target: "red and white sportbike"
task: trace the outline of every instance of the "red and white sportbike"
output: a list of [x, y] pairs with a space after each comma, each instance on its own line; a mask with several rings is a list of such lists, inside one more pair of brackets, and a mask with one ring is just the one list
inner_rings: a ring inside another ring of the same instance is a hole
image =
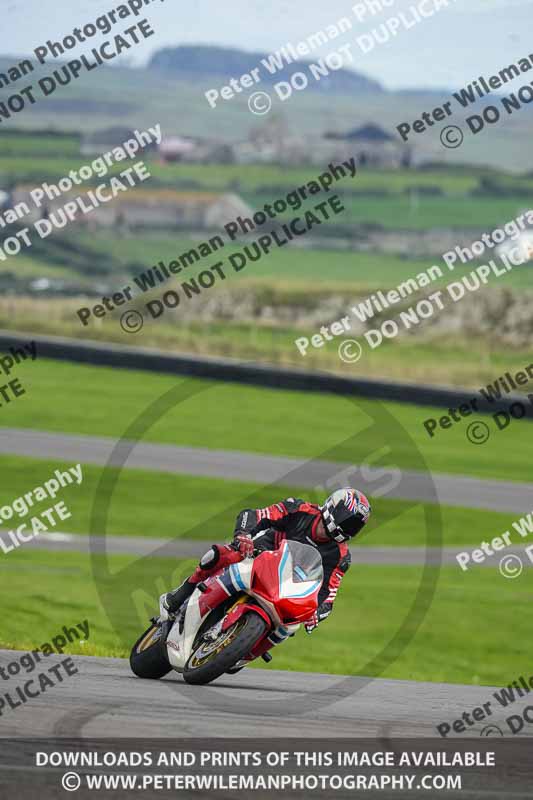
[[198, 586], [175, 618], [161, 623], [155, 618], [150, 627], [133, 646], [130, 658], [131, 670], [141, 678], [161, 678], [173, 669], [183, 674], [185, 681], [192, 684], [206, 684], [225, 673], [235, 673], [252, 660], [262, 655], [267, 662], [271, 659], [266, 651], [275, 643], [281, 641], [296, 630], [299, 624], [311, 618], [317, 608], [319, 591], [323, 578], [322, 560], [315, 548], [298, 542], [286, 541], [275, 551], [256, 550], [253, 558], [247, 558], [210, 577]]

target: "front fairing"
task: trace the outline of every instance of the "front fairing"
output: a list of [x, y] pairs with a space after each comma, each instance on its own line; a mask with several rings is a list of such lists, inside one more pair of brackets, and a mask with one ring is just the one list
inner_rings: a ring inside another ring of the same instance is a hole
[[309, 618], [317, 608], [319, 592], [323, 578], [322, 560], [315, 548], [298, 542], [286, 541], [277, 551], [266, 551], [256, 558], [253, 567], [251, 578], [250, 594], [273, 605], [281, 622], [289, 624], [303, 621]]

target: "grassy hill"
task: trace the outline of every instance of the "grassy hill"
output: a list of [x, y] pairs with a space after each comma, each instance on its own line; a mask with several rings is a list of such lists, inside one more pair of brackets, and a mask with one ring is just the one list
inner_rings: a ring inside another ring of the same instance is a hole
[[[251, 53], [233, 48], [225, 48], [213, 46], [188, 45], [165, 48], [154, 53], [148, 65], [150, 69], [158, 70], [182, 79], [194, 78], [216, 80], [218, 84], [226, 82], [229, 78], [251, 73], [254, 68], [258, 68], [262, 84], [272, 85], [280, 81], [288, 81], [294, 73], [301, 70], [305, 64], [310, 63], [312, 59], [303, 59], [278, 69], [273, 74], [261, 64], [269, 56], [265, 53]], [[328, 95], [369, 92], [380, 93], [385, 91], [379, 82], [370, 79], [359, 72], [349, 69], [340, 69], [330, 72], [326, 81], [310, 83], [309, 91], [322, 92], [327, 91]], [[314, 61], [315, 64], [321, 57], [319, 53]]]
[[[247, 104], [248, 92], [211, 109], [204, 96], [204, 92], [224, 82], [220, 75], [177, 75], [158, 69], [107, 67], [102, 66], [64, 87], [1, 124], [2, 128], [19, 127], [38, 129], [47, 128], [91, 131], [119, 124], [129, 126], [151, 126], [160, 122], [165, 134], [206, 136], [206, 131], [215, 132], [217, 137], [233, 141], [243, 139], [258, 122], [258, 118], [250, 113]], [[284, 114], [293, 135], [320, 136], [325, 130], [345, 130], [371, 122], [379, 124], [394, 133], [396, 124], [419, 117], [423, 111], [441, 104], [450, 97], [448, 92], [385, 92], [376, 84], [376, 90], [343, 89], [343, 93], [306, 91], [297, 93], [286, 103], [273, 95], [273, 111]], [[444, 150], [439, 140], [439, 128], [434, 129], [414, 141], [415, 151], [426, 158], [434, 157], [451, 164], [466, 163], [492, 165], [519, 171], [533, 169], [533, 152], [529, 146], [532, 123], [532, 113], [527, 109], [476, 137], [467, 136], [461, 150]], [[0, 58], [0, 73], [18, 59], [4, 56]], [[0, 102], [9, 96], [9, 87], [0, 91]], [[40, 70], [30, 76], [35, 83], [43, 72]]]

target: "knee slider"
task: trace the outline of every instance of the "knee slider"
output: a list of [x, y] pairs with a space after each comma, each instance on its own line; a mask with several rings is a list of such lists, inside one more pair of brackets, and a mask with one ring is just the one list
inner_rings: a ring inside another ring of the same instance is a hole
[[209, 570], [216, 566], [216, 565], [220, 559], [220, 554], [219, 549], [217, 545], [213, 545], [202, 557], [200, 561], [200, 567], [205, 570]]

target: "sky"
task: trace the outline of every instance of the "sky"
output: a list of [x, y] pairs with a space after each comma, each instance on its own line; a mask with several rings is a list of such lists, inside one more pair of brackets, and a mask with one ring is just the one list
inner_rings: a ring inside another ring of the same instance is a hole
[[[352, 48], [355, 58], [352, 68], [378, 80], [389, 89], [451, 87], [462, 86], [481, 75], [489, 75], [533, 52], [533, 39], [527, 34], [533, 28], [533, 0], [448, 0], [449, 6], [405, 31], [401, 25], [398, 34], [387, 43], [376, 45], [371, 52], [362, 53], [357, 45]], [[184, 44], [209, 44], [238, 48], [248, 51], [272, 52], [289, 42], [295, 44], [347, 15], [352, 21], [354, 29], [326, 47], [323, 54], [372, 30], [401, 11], [411, 20], [409, 9], [423, 0], [371, 0], [382, 5], [382, 12], [359, 21], [352, 10], [356, 0], [257, 0], [195, 0], [191, 3], [177, 0], [154, 0], [138, 19], [148, 18], [157, 34], [128, 52], [128, 63], [137, 66], [145, 64], [152, 53], [159, 48]], [[58, 40], [69, 34], [72, 29], [94, 21], [96, 17], [121, 5], [119, 0], [2, 0], [2, 55], [30, 55], [35, 48], [50, 39]], [[127, 19], [119, 22], [112, 33], [119, 33], [133, 23]], [[427, 8], [439, 0], [425, 0]], [[85, 52], [86, 45], [79, 45], [79, 52]]]

